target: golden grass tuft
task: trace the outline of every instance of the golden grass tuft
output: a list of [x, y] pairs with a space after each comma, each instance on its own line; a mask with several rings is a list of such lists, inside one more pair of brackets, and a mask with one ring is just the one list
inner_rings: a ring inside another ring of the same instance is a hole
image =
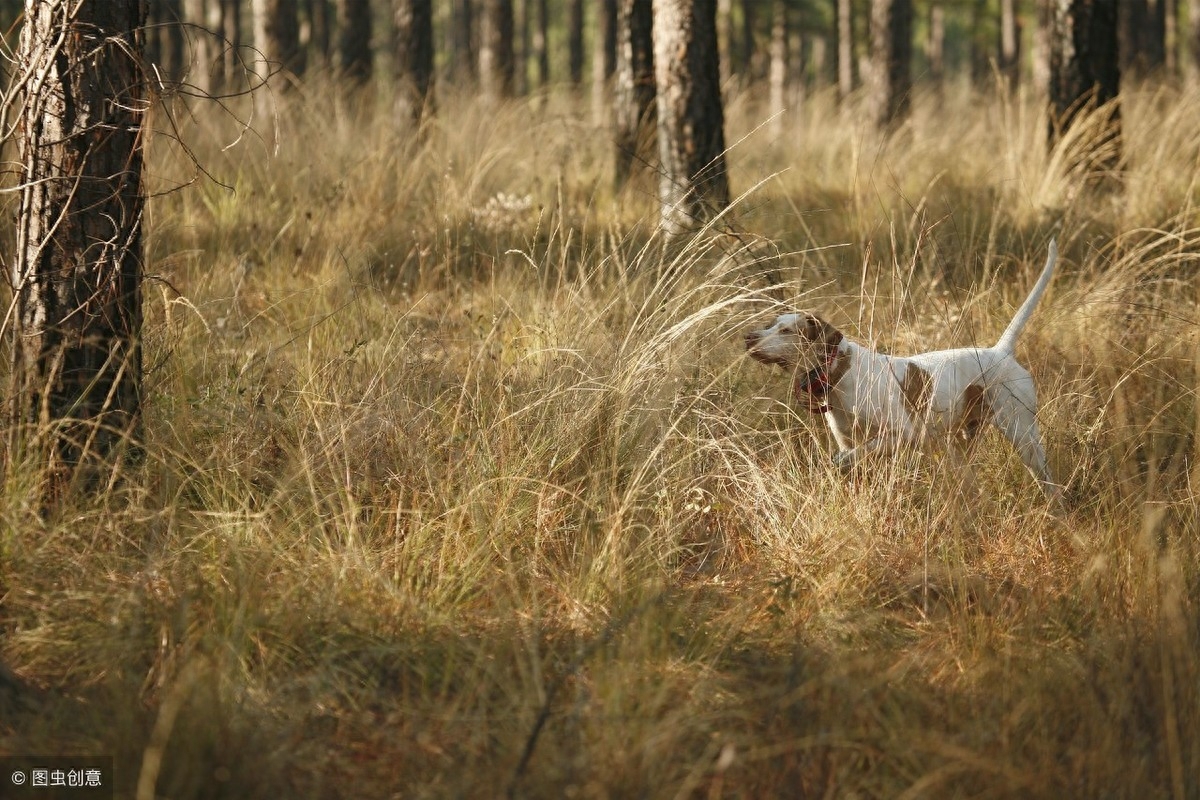
[[[386, 101], [316, 86], [281, 109], [278, 153], [209, 108], [171, 109], [184, 138], [212, 176], [151, 202], [145, 460], [105, 497], [75, 499], [48, 522], [28, 512], [35, 467], [12, 471], [0, 490], [0, 658], [33, 689], [0, 701], [0, 752], [114, 753], [122, 795], [152, 788], [159, 796], [599, 796], [1184, 797], [1200, 767], [1197, 504], [1196, 155], [1200, 148], [1195, 88], [1130, 93], [1125, 103], [1127, 166], [1122, 187], [1095, 187], [1041, 147], [1045, 123], [1031, 98], [918, 97], [912, 126], [885, 140], [818, 91], [774, 135], [754, 94], [733, 99], [729, 121], [734, 188], [750, 190], [715, 228], [665, 261], [648, 177], [615, 197], [608, 183], [609, 143], [581, 100], [557, 93], [488, 110], [449, 93], [421, 138], [394, 130]], [[1062, 269], [1020, 345], [1044, 402], [1041, 417], [1054, 471], [1069, 484], [1070, 512], [1055, 519], [1015, 457], [991, 434], [978, 452], [979, 498], [961, 492], [950, 465], [933, 456], [901, 457], [849, 482], [833, 470], [820, 422], [791, 404], [785, 379], [742, 357], [739, 332], [783, 303], [821, 308], [852, 337], [897, 352], [994, 341], [1036, 277], [1051, 235], [1059, 237]], [[156, 190], [198, 178], [181, 150], [161, 133], [151, 144]]]

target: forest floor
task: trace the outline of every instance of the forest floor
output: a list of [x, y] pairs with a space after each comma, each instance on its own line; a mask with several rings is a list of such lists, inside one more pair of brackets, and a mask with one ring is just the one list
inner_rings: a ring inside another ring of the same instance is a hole
[[[197, 103], [155, 115], [147, 243], [144, 458], [99, 497], [72, 499], [49, 520], [32, 510], [37, 468], [14, 469], [0, 488], [0, 660], [31, 687], [0, 714], [0, 753], [113, 755], [120, 796], [219, 797], [1194, 797], [1200, 768], [1199, 416], [1200, 85], [1127, 93], [1122, 174], [1098, 182], [1076, 168], [1087, 131], [1048, 153], [1036, 103], [959, 89], [917, 97], [912, 123], [886, 140], [819, 91], [774, 123], [754, 95], [734, 95], [727, 108], [734, 208], [695, 240], [667, 249], [657, 235], [652, 172], [613, 194], [611, 139], [586, 102], [555, 94], [493, 108], [448, 95], [422, 136], [396, 129], [386, 100], [314, 88], [281, 99], [279, 119], [239, 128], [240, 108]], [[1036, 278], [1052, 236], [1059, 240], [1061, 269], [1018, 348], [1039, 384], [1042, 429], [1054, 472], [1067, 486], [1067, 512], [1056, 518], [1010, 448], [989, 433], [977, 454], [977, 497], [937, 455], [895, 457], [849, 482], [831, 466], [828, 433], [791, 398], [783, 375], [745, 358], [740, 333], [787, 304], [817, 309], [855, 340], [896, 353], [994, 342]]]

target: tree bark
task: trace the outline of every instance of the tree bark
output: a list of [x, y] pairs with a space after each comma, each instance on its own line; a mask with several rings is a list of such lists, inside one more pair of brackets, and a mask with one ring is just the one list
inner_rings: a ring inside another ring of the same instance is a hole
[[788, 72], [788, 31], [787, 8], [785, 0], [772, 0], [772, 24], [769, 51], [770, 58], [768, 76], [770, 113], [772, 117], [772, 128], [775, 135], [780, 135], [783, 131], [786, 102], [785, 98]]
[[150, 9], [150, 24], [154, 32], [153, 42], [147, 42], [151, 62], [155, 64], [160, 78], [169, 85], [182, 80], [185, 66], [184, 53], [185, 40], [182, 22], [184, 18], [181, 0], [157, 0]]
[[1194, 71], [1200, 72], [1200, 0], [1188, 0], [1188, 48], [1191, 64]]
[[332, 41], [329, 0], [303, 0], [303, 7], [307, 18], [308, 30], [308, 39], [307, 44], [316, 60], [323, 65], [328, 65], [331, 59]]
[[617, 24], [617, 59], [614, 98], [615, 184], [618, 190], [625, 185], [635, 164], [647, 161], [651, 148], [655, 123], [655, 85], [654, 48], [652, 36], [652, 0], [619, 0]]
[[1016, 0], [1000, 0], [1000, 24], [999, 71], [1005, 82], [1007, 91], [1015, 91], [1018, 85], [1020, 61], [1020, 24], [1016, 7]]
[[943, 5], [939, 3], [932, 3], [929, 10], [929, 19], [927, 49], [927, 55], [929, 66], [930, 79], [938, 93], [942, 92], [944, 86], [945, 66], [944, 56], [945, 52], [945, 15]]
[[513, 28], [514, 22], [512, 0], [483, 0], [480, 35], [479, 66], [481, 90], [485, 98], [492, 102], [511, 96], [513, 87]]
[[[252, 0], [255, 55], [255, 71], [260, 81], [282, 70], [291, 70], [296, 64], [299, 54], [297, 7], [294, 0]], [[275, 82], [276, 89], [286, 89], [286, 82]]]
[[220, 0], [221, 5], [223, 70], [227, 83], [240, 83], [239, 78], [244, 69], [241, 59], [242, 55], [240, 49], [242, 43], [241, 32], [242, 4], [240, 0]]
[[838, 96], [840, 101], [845, 101], [855, 88], [854, 72], [855, 50], [854, 44], [853, 7], [851, 0], [835, 0], [836, 12], [837, 48], [836, 52]]
[[724, 151], [723, 112], [719, 81], [720, 73], [717, 54], [715, 0], [653, 0], [653, 29], [660, 167], [659, 196], [663, 229], [669, 239], [694, 230], [720, 212], [729, 203], [729, 190]]
[[473, 82], [478, 76], [478, 56], [476, 50], [474, 0], [452, 0], [453, 17], [451, 26], [452, 34], [451, 54], [453, 63], [452, 71], [460, 82]]
[[208, 17], [206, 0], [183, 0], [183, 11], [187, 26], [187, 38], [191, 55], [188, 81], [195, 90], [203, 94], [211, 94], [215, 88], [214, 67], [215, 56], [214, 39], [208, 28]]
[[[1070, 128], [1081, 113], [1097, 109], [1118, 97], [1120, 78], [1118, 55], [1118, 12], [1116, 0], [1053, 0], [1050, 22], [1050, 82], [1049, 91], [1053, 117], [1049, 129], [1049, 140], [1054, 143]], [[1096, 165], [1102, 168], [1114, 168], [1120, 159], [1120, 107], [1113, 103], [1106, 119], [1100, 121], [1106, 130], [1094, 140], [1094, 151], [1099, 153]]]
[[1119, 45], [1122, 72], [1138, 77], [1145, 77], [1163, 68], [1166, 60], [1166, 12], [1167, 0], [1122, 0], [1119, 4]]
[[433, 12], [431, 0], [393, 0], [393, 10], [395, 29], [395, 66], [397, 73], [397, 117], [419, 127], [422, 117], [432, 103], [431, 92], [434, 59], [433, 36]]
[[542, 89], [550, 83], [550, 66], [548, 42], [549, 36], [549, 12], [547, 0], [532, 0], [536, 7], [537, 13], [537, 21], [533, 34], [532, 48], [536, 66], [537, 84]]
[[371, 46], [372, 24], [369, 0], [338, 0], [337, 5], [338, 29], [338, 67], [341, 75], [353, 83], [360, 84], [365, 83], [371, 76], [373, 65]]
[[597, 31], [596, 44], [593, 56], [593, 117], [597, 125], [603, 124], [607, 117], [605, 109], [611, 106], [609, 95], [609, 83], [615, 71], [616, 51], [616, 0], [597, 0]]
[[148, 95], [142, 65], [145, 6], [142, 0], [88, 0], [68, 4], [62, 0], [27, 0], [20, 42], [20, 61], [26, 71], [42, 79], [22, 85], [21, 135], [18, 148], [22, 171], [16, 222], [16, 247], [9, 274], [14, 303], [10, 337], [11, 363], [9, 399], [14, 440], [10, 444], [10, 459], [31, 449], [49, 461], [44, 499], [49, 504], [75, 475], [86, 485], [98, 484], [123, 442], [136, 441], [140, 411], [143, 248], [142, 130]]
[[568, 57], [568, 73], [570, 81], [574, 86], [578, 86], [582, 83], [584, 56], [583, 32], [584, 28], [584, 11], [583, 0], [567, 0], [567, 35]]
[[877, 126], [883, 129], [894, 129], [906, 119], [909, 112], [911, 88], [912, 26], [912, 0], [872, 0], [872, 93], [873, 113]]

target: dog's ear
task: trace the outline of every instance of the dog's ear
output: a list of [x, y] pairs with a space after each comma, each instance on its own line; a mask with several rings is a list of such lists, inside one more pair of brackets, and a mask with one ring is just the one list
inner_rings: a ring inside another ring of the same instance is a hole
[[842, 332], [818, 316], [809, 314], [806, 319], [805, 335], [809, 340], [822, 343], [828, 347], [837, 347], [843, 338]]

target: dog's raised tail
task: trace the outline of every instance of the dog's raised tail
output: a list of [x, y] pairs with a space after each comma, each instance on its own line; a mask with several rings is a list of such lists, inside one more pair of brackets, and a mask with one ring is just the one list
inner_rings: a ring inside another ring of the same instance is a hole
[[1032, 315], [1041, 297], [1051, 280], [1057, 258], [1057, 250], [1056, 239], [1051, 239], [1047, 260], [1042, 272], [1033, 288], [996, 344], [993, 349], [1011, 354], [1014, 350], [1017, 339]]

